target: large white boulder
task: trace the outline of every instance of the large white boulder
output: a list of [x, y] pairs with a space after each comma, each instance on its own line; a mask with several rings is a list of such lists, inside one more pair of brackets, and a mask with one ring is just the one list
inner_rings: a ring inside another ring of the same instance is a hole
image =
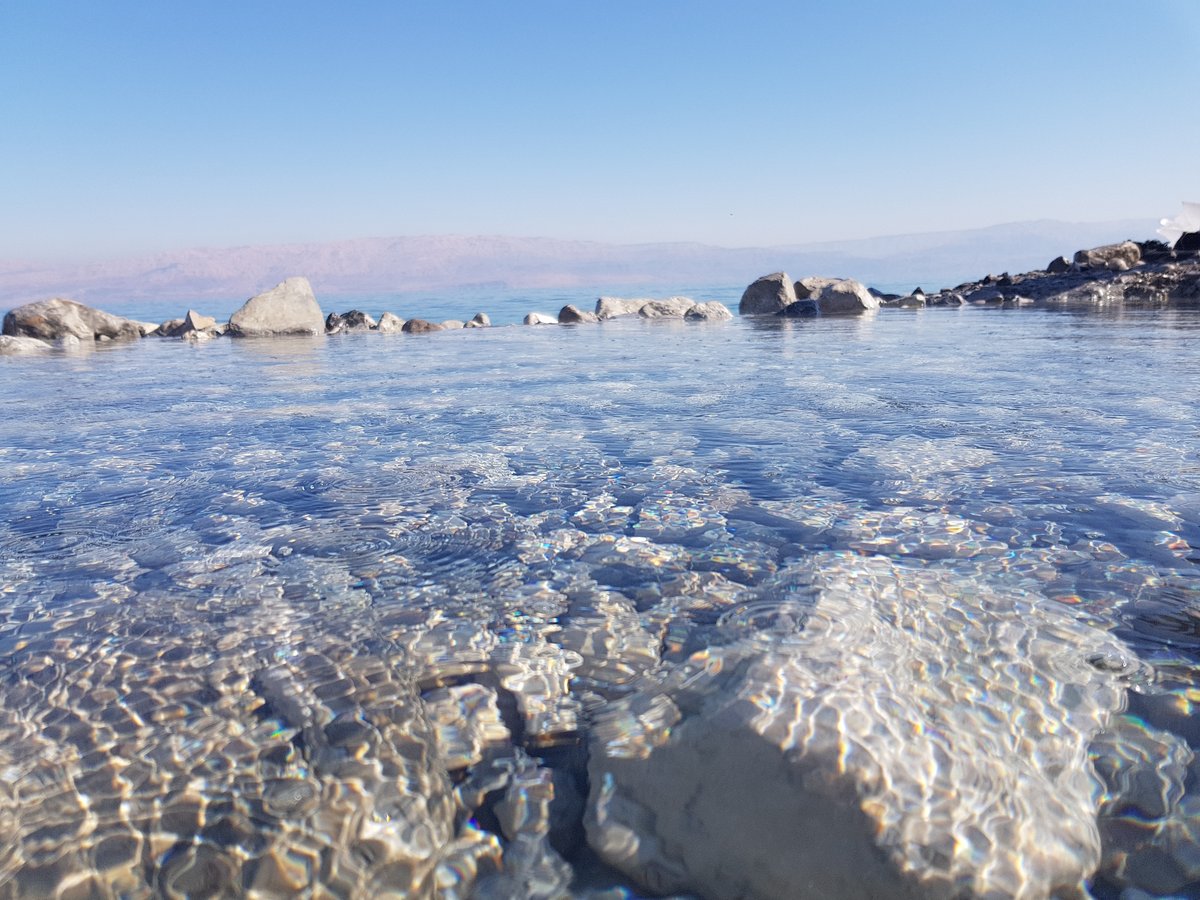
[[303, 277], [290, 277], [270, 290], [252, 297], [229, 319], [228, 334], [240, 337], [250, 337], [284, 335], [317, 335], [325, 333], [325, 323], [323, 315], [307, 279]]
[[859, 313], [880, 308], [879, 300], [860, 282], [850, 279], [844, 279], [831, 282], [819, 288], [812, 297], [822, 315]]
[[998, 589], [967, 564], [921, 564], [827, 553], [778, 575], [722, 618], [727, 644], [716, 642], [665, 678], [653, 679], [602, 715], [594, 730], [589, 767], [592, 790], [586, 821], [589, 843], [603, 859], [656, 893], [693, 892], [706, 897], [1036, 897], [1078, 895], [1100, 860], [1097, 783], [1088, 758], [1089, 744], [1121, 707], [1126, 692], [1116, 673], [1135, 664], [1129, 650], [1106, 632], [1083, 623], [1066, 607], [1015, 586]]

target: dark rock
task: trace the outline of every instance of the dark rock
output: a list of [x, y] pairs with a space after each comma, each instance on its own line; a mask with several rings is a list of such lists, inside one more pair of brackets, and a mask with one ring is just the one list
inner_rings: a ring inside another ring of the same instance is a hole
[[377, 328], [377, 323], [371, 316], [359, 310], [352, 310], [342, 315], [342, 318], [347, 328], [351, 330], [372, 330]]
[[270, 290], [252, 297], [230, 317], [228, 330], [231, 335], [239, 337], [252, 337], [286, 335], [319, 335], [325, 332], [325, 321], [307, 278], [292, 276]]
[[786, 274], [781, 271], [759, 278], [745, 289], [739, 304], [739, 313], [743, 315], [771, 315], [780, 312], [797, 299], [794, 286]]
[[1175, 243], [1173, 248], [1177, 254], [1182, 253], [1200, 253], [1200, 232], [1184, 232]]
[[819, 315], [819, 309], [815, 300], [807, 299], [796, 300], [775, 315], [782, 317], [793, 318], [799, 318]]
[[139, 324], [128, 319], [107, 313], [68, 299], [54, 298], [17, 307], [6, 314], [3, 323], [3, 334], [18, 337], [29, 337], [44, 340], [54, 340], [70, 335], [82, 340], [123, 339], [142, 338], [142, 331]]
[[1061, 274], [1070, 271], [1071, 267], [1071, 263], [1067, 260], [1065, 256], [1060, 256], [1050, 261], [1046, 268], [1046, 272], [1053, 274]]
[[330, 313], [325, 320], [325, 329], [327, 334], [333, 334], [342, 332], [346, 330], [346, 325], [341, 315], [334, 313]]
[[419, 334], [435, 332], [445, 330], [443, 325], [425, 320], [414, 318], [406, 321], [402, 328], [403, 333], [415, 334]]
[[582, 310], [572, 305], [566, 305], [560, 310], [557, 321], [561, 324], [570, 324], [595, 323], [600, 321], [598, 316], [594, 313]]

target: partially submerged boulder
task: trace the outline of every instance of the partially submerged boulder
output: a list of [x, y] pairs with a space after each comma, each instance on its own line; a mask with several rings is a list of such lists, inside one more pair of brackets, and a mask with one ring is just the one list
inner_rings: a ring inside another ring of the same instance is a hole
[[20, 306], [8, 312], [3, 320], [3, 334], [16, 337], [27, 337], [50, 341], [69, 335], [84, 340], [113, 340], [142, 338], [142, 329], [137, 322], [101, 311], [69, 299], [54, 298]]
[[572, 324], [595, 323], [600, 321], [598, 316], [594, 313], [582, 310], [573, 305], [566, 305], [560, 311], [557, 320], [559, 324]]
[[402, 332], [410, 334], [417, 334], [430, 333], [445, 330], [443, 325], [418, 318], [414, 318], [406, 321], [402, 327]]
[[324, 318], [307, 279], [303, 277], [293, 277], [285, 280], [270, 290], [252, 297], [230, 317], [228, 328], [229, 334], [239, 337], [251, 337], [289, 335], [321, 335], [325, 330]]
[[807, 298], [803, 299], [799, 299], [792, 303], [776, 314], [777, 316], [787, 318], [802, 318], [815, 316], [819, 315], [819, 309], [815, 300]]
[[491, 327], [491, 322], [490, 318], [485, 312], [479, 312], [463, 325], [467, 328], [472, 328]]
[[673, 297], [663, 300], [654, 300], [646, 302], [637, 313], [643, 318], [682, 318], [688, 310], [696, 305], [694, 300], [684, 297]]
[[40, 338], [6, 335], [0, 335], [0, 355], [22, 355], [42, 353], [50, 350], [51, 346]]
[[402, 331], [405, 321], [394, 314], [390, 312], [384, 312], [380, 317], [377, 330], [382, 333], [396, 333]]
[[1132, 241], [1125, 241], [1121, 243], [1108, 245], [1086, 250], [1077, 251], [1074, 256], [1075, 265], [1097, 268], [1108, 268], [1119, 263], [1124, 263], [1125, 268], [1131, 268], [1139, 264], [1141, 260], [1141, 248]]
[[739, 303], [739, 315], [773, 315], [783, 310], [797, 299], [794, 286], [786, 273], [776, 272], [759, 278], [746, 288]]
[[826, 277], [810, 276], [797, 280], [794, 284], [794, 291], [797, 299], [807, 299], [812, 297], [823, 288], [835, 283], [841, 279]]
[[812, 298], [816, 303], [822, 315], [838, 314], [849, 314], [878, 309], [880, 304], [878, 299], [872, 295], [862, 283], [851, 279], [835, 281], [820, 288]]
[[732, 313], [726, 306], [718, 301], [708, 301], [702, 303], [698, 303], [687, 309], [684, 315], [685, 319], [691, 321], [726, 321], [732, 319]]
[[548, 314], [537, 312], [531, 312], [524, 317], [523, 324], [530, 325], [558, 324], [558, 318]]
[[601, 296], [597, 301], [595, 307], [595, 313], [602, 320], [623, 316], [636, 315], [645, 304], [651, 302], [651, 298], [627, 298], [607, 297]]

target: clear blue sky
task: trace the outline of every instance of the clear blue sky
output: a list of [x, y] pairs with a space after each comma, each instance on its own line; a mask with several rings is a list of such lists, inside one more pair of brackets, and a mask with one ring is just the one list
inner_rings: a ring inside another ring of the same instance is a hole
[[730, 246], [776, 244], [970, 227], [1024, 219], [1096, 220], [1174, 215], [1182, 199], [1200, 200], [1200, 0], [855, 3], [556, 0], [552, 2], [161, 2], [0, 0], [0, 259], [92, 258], [174, 248], [409, 234], [510, 234], [620, 241], [697, 240]]

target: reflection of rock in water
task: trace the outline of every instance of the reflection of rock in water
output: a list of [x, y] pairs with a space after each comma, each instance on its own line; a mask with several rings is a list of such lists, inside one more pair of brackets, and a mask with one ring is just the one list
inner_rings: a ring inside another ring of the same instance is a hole
[[984, 895], [1033, 897], [1078, 889], [1100, 861], [1095, 779], [1088, 762], [1088, 747], [1123, 701], [1124, 685], [1095, 659], [1125, 658], [1127, 651], [1106, 633], [1078, 623], [1043, 598], [1019, 592], [998, 594], [983, 582], [948, 570], [824, 553], [801, 576], [810, 576], [817, 599], [806, 606], [796, 571], [780, 573], [778, 597], [767, 584], [761, 602], [768, 626], [780, 631], [776, 646], [764, 645], [756, 631], [760, 616], [730, 614], [733, 644], [698, 654], [683, 668], [605, 713], [593, 736], [588, 827], [591, 844], [603, 857], [655, 891], [697, 891], [709, 896], [785, 897], [802, 884], [816, 896]]

